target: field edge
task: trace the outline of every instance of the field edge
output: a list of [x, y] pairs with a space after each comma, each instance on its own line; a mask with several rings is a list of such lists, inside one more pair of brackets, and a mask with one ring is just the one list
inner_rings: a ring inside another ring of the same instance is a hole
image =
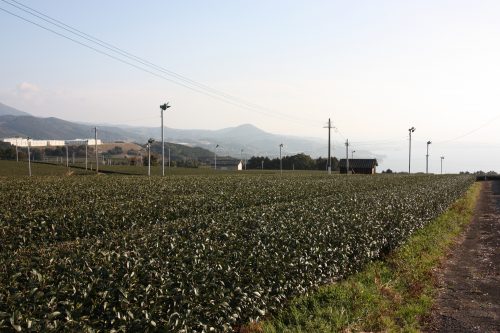
[[418, 231], [403, 245], [383, 260], [378, 260], [367, 265], [363, 270], [340, 282], [325, 286], [312, 293], [293, 299], [290, 305], [273, 317], [258, 323], [252, 323], [239, 329], [241, 333], [264, 332], [268, 333], [283, 332], [339, 332], [362, 331], [395, 331], [418, 332], [430, 313], [437, 290], [436, 270], [440, 267], [453, 245], [472, 220], [475, 208], [481, 189], [481, 183], [474, 183], [463, 197], [458, 200], [445, 212], [426, 226]]

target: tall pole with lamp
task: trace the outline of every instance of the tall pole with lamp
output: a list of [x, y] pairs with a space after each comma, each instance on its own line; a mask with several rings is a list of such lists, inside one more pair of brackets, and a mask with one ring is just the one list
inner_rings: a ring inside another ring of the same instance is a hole
[[415, 127], [411, 127], [409, 130], [409, 170], [408, 168], [409, 172], [407, 173], [411, 174], [411, 140], [412, 134], [415, 130]]
[[428, 167], [429, 151], [429, 146], [432, 142], [431, 141], [427, 141], [427, 146], [426, 161], [426, 174], [428, 174]]
[[[171, 108], [169, 107], [168, 102], [161, 105], [160, 104], [161, 114], [161, 130], [162, 150], [162, 176], [166, 175], [165, 174], [165, 158], [164, 139], [164, 125], [163, 121], [164, 117], [163, 118], [163, 113], [167, 108]], [[170, 159], [169, 162], [170, 164]]]

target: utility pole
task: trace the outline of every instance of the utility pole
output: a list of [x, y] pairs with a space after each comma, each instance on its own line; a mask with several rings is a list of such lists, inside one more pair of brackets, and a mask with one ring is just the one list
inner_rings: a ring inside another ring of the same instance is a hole
[[163, 117], [163, 113], [167, 108], [171, 108], [170, 107], [167, 102], [166, 104], [160, 105], [161, 113], [161, 130], [162, 148], [162, 176], [166, 175], [165, 174], [165, 160], [164, 141], [164, 132]]
[[31, 138], [29, 137], [27, 137], [28, 156], [29, 173], [30, 178], [32, 175], [31, 167], [30, 148], [30, 142]]
[[441, 161], [441, 176], [443, 173], [443, 164], [444, 156], [442, 156], [440, 157]]
[[218, 144], [217, 144], [214, 150], [214, 168], [216, 171], [217, 167], [217, 156], [216, 151], [219, 146]]
[[94, 143], [95, 147], [95, 151], [96, 167], [96, 174], [98, 174], [99, 166], [98, 168], [99, 164], [98, 158], [97, 141], [97, 127], [94, 128], [95, 132], [95, 141]]
[[19, 162], [18, 153], [18, 136], [16, 136], [16, 162]]
[[85, 170], [87, 170], [88, 160], [88, 139], [86, 140], [85, 151]]
[[261, 163], [261, 170], [263, 170], [264, 162], [264, 160], [262, 160]]
[[426, 161], [426, 174], [428, 174], [428, 167], [429, 151], [429, 146], [432, 142], [431, 141], [427, 141], [427, 146]]
[[154, 141], [151, 137], [148, 141], [147, 147], [148, 149], [148, 177], [150, 177], [151, 173], [151, 145]]
[[243, 149], [241, 149], [241, 156], [240, 157], [242, 165], [242, 171], [243, 169]]
[[283, 145], [282, 142], [279, 146], [280, 152], [280, 175], [282, 175], [282, 149]]
[[347, 138], [345, 143], [346, 149], [346, 174], [349, 174], [349, 166], [348, 151], [349, 143]]
[[168, 151], [168, 166], [170, 170], [171, 164], [171, 151], [169, 146]]
[[331, 120], [329, 117], [328, 121], [328, 125], [325, 127], [323, 128], [328, 128], [328, 153], [327, 168], [328, 174], [331, 174], [332, 163], [331, 162], [331, 131], [332, 127], [331, 124]]
[[409, 170], [408, 168], [409, 172], [407, 173], [411, 174], [411, 136], [414, 131], [415, 131], [415, 127], [411, 127], [409, 130]]
[[65, 145], [66, 151], [66, 167], [69, 167], [69, 161], [68, 148], [68, 144]]

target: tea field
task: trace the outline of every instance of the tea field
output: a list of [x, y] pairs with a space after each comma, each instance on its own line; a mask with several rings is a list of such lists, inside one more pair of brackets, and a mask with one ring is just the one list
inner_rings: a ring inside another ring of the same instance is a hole
[[0, 177], [0, 331], [153, 331], [192, 332], [231, 331], [240, 325], [273, 313], [292, 297], [351, 274], [367, 263], [401, 244], [415, 231], [443, 212], [470, 187], [475, 179], [465, 176], [410, 176], [406, 175], [340, 176], [297, 174], [240, 174], [200, 175], [168, 177], [100, 176], [48, 177]]

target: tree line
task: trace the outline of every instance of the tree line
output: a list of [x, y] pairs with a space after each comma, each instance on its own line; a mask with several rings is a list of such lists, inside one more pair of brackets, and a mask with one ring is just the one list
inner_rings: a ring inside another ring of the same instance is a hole
[[[327, 170], [327, 158], [320, 157], [315, 159], [312, 158], [308, 155], [302, 153], [294, 155], [282, 157], [281, 161], [283, 170]], [[273, 170], [280, 169], [280, 157], [272, 158], [261, 156], [254, 156], [247, 160], [246, 167], [248, 169], [264, 169]], [[332, 171], [339, 171], [339, 162], [337, 158], [333, 157], [332, 160]]]

